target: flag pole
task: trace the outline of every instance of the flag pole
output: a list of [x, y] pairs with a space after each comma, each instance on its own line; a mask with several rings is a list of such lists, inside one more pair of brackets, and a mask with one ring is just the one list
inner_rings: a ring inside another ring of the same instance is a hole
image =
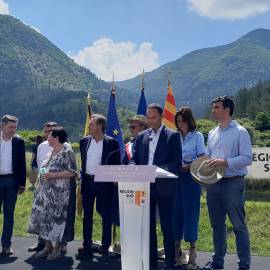
[[144, 92], [145, 84], [145, 75], [144, 68], [141, 75], [141, 93], [138, 105], [137, 112], [138, 115], [146, 115], [147, 105]]
[[170, 69], [168, 72], [168, 87], [172, 86], [171, 85], [171, 82], [172, 72]]
[[91, 118], [92, 113], [91, 102], [91, 98], [90, 91], [88, 91], [87, 100], [88, 107], [88, 111], [89, 119]]
[[144, 69], [143, 69], [141, 77], [142, 77], [142, 81], [141, 90], [144, 91], [144, 77], [145, 79]]
[[[91, 102], [91, 97], [90, 92], [89, 90], [86, 98], [87, 100], [87, 112], [85, 125], [84, 132], [84, 137], [88, 135], [89, 135], [89, 125], [92, 113]], [[76, 200], [76, 204], [77, 212], [80, 217], [82, 216], [82, 210], [83, 212], [82, 205], [81, 187], [81, 185], [78, 185], [77, 189]]]
[[114, 96], [116, 92], [115, 89], [114, 75], [114, 71], [113, 73], [112, 84], [112, 93]]

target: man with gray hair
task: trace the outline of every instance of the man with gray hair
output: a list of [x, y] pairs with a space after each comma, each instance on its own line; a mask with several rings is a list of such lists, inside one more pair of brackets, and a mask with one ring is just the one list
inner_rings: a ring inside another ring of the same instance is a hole
[[1, 240], [2, 248], [2, 254], [8, 256], [14, 253], [11, 248], [11, 240], [13, 232], [14, 218], [14, 213], [17, 197], [17, 195], [21, 194], [25, 191], [26, 177], [26, 170], [25, 147], [23, 139], [15, 135], [17, 128], [18, 119], [15, 116], [7, 115], [2, 116], [2, 128], [0, 140], [0, 200], [3, 204], [3, 213], [4, 217], [3, 222], [3, 228]]
[[109, 262], [109, 255], [108, 251], [111, 244], [112, 211], [113, 195], [113, 183], [108, 182], [98, 183], [94, 181], [95, 175], [95, 167], [98, 165], [120, 165], [120, 150], [118, 142], [105, 134], [106, 124], [106, 119], [103, 115], [93, 114], [89, 124], [89, 131], [90, 135], [80, 140], [81, 166], [81, 176], [82, 180], [81, 183], [82, 203], [84, 211], [83, 224], [83, 246], [78, 249], [77, 259], [81, 260], [89, 258], [93, 256], [92, 243], [93, 215], [93, 211], [96, 198], [99, 196], [101, 204], [102, 222], [102, 245], [101, 250], [102, 256], [98, 260], [105, 263]]

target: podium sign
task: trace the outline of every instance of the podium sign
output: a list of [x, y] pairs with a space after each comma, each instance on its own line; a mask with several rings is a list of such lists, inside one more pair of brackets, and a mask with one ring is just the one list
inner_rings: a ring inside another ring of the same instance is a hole
[[142, 165], [98, 165], [95, 169], [95, 182], [134, 182], [132, 181], [141, 182], [155, 182], [156, 172], [156, 166]]
[[105, 165], [101, 166], [97, 166], [95, 174], [95, 181], [104, 182], [112, 182], [118, 181], [120, 224], [121, 259], [122, 266], [122, 270], [149, 270], [149, 239], [150, 217], [150, 182], [155, 182], [156, 172], [156, 166], [140, 165], [119, 166], [113, 165]]

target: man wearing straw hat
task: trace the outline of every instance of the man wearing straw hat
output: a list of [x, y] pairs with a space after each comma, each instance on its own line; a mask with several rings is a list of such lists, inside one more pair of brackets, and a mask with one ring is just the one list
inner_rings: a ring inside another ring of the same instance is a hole
[[134, 148], [136, 139], [139, 133], [143, 131], [148, 128], [148, 124], [147, 119], [144, 115], [135, 115], [127, 120], [129, 124], [129, 129], [131, 133], [132, 138], [125, 146], [125, 152], [124, 156], [122, 160], [122, 163], [127, 165], [132, 157], [134, 152]]
[[[214, 183], [207, 185], [207, 202], [210, 220], [213, 231], [213, 237], [214, 253], [211, 261], [207, 263], [203, 270], [224, 269], [224, 259], [226, 252], [226, 227], [225, 222], [227, 214], [231, 222], [236, 239], [236, 244], [239, 261], [239, 270], [246, 270], [250, 269], [250, 249], [249, 234], [245, 219], [245, 205], [244, 192], [245, 188], [244, 177], [247, 173], [247, 166], [252, 163], [252, 149], [250, 137], [246, 129], [232, 119], [234, 108], [234, 102], [232, 98], [228, 96], [215, 98], [212, 102], [212, 114], [214, 119], [218, 121], [218, 126], [209, 132], [207, 150], [210, 158], [207, 162], [207, 166], [203, 162], [200, 170], [200, 174], [205, 173], [207, 168], [215, 167], [216, 168], [224, 168], [224, 175], [220, 177], [221, 179]], [[217, 177], [222, 174], [217, 172]]]

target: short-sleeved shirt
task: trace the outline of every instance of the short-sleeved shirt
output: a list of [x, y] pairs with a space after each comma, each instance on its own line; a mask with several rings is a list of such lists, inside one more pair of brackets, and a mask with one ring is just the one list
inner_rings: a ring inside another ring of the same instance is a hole
[[197, 131], [191, 131], [190, 133], [189, 131], [185, 137], [186, 138], [181, 137], [182, 145], [182, 159], [184, 164], [190, 164], [193, 160], [197, 159], [197, 157], [206, 153], [206, 150], [204, 142], [204, 139], [203, 134]]

